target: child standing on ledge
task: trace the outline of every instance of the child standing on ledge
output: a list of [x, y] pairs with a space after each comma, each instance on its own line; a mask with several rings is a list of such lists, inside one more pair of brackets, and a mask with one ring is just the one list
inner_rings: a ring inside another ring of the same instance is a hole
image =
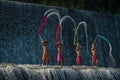
[[93, 43], [92, 46], [91, 50], [92, 52], [92, 65], [93, 67], [95, 62], [97, 67], [98, 65], [98, 57], [96, 52], [97, 44], [98, 43]]
[[76, 49], [76, 53], [77, 55], [76, 60], [76, 64], [81, 66], [83, 61], [82, 62], [81, 51], [81, 45], [78, 43], [77, 42]]
[[48, 45], [48, 41], [44, 40], [42, 42], [43, 53], [42, 58], [42, 64], [43, 66], [46, 60], [46, 65], [48, 65], [50, 60], [49, 52], [48, 51], [48, 47], [47, 49]]
[[58, 41], [56, 44], [57, 49], [58, 53], [57, 58], [57, 64], [59, 65], [63, 65], [64, 63], [64, 58], [62, 53], [63, 43], [64, 42]]

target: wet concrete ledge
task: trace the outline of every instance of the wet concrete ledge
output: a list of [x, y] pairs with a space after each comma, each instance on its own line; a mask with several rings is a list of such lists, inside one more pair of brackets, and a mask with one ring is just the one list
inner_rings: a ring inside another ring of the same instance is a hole
[[58, 69], [66, 68], [71, 69], [79, 69], [77, 70], [81, 69], [79, 70], [93, 69], [116, 69], [120, 71], [120, 68], [108, 67], [101, 67], [93, 66], [95, 67], [89, 66], [84, 66], [86, 65], [79, 66], [75, 65], [71, 66], [66, 66], [62, 65], [64, 66], [56, 65], [47, 65], [49, 66], [38, 64], [14, 64], [10, 63], [12, 64], [8, 63], [2, 63], [1, 65], [0, 63], [0, 68], [4, 68], [4, 69], [8, 67], [12, 67], [16, 68], [14, 67], [22, 68], [35, 69], [45, 69], [49, 68], [53, 69], [51, 68]]
[[108, 67], [110, 68], [99, 67], [95, 67], [93, 68], [89, 66], [62, 66], [54, 65], [44, 66], [38, 65], [22, 64], [0, 64], [0, 80], [120, 80], [120, 69], [118, 68], [114, 68]]

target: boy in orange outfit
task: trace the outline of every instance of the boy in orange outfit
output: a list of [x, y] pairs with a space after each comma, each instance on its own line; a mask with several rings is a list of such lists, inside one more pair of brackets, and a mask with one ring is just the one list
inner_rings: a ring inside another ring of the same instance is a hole
[[42, 42], [43, 53], [42, 58], [42, 64], [43, 66], [46, 60], [46, 65], [48, 65], [50, 60], [49, 52], [48, 51], [48, 47], [47, 49], [48, 45], [48, 41], [45, 40], [43, 41]]

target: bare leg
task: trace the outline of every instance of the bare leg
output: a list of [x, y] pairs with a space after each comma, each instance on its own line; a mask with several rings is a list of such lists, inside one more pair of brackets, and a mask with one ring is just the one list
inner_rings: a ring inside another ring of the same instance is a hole
[[98, 58], [96, 61], [96, 66], [98, 66]]
[[82, 63], [80, 63], [80, 68], [82, 65]]
[[94, 67], [94, 62], [92, 60], [92, 67]]
[[44, 59], [42, 62], [42, 67], [44, 64]]
[[60, 62], [62, 67], [63, 64], [64, 65], [63, 61]]
[[46, 60], [46, 64], [48, 67], [49, 61], [49, 60]]
[[60, 61], [57, 61], [57, 65], [60, 65]]

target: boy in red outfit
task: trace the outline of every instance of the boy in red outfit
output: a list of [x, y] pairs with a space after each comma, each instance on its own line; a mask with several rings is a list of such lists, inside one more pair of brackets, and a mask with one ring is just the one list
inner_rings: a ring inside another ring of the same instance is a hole
[[57, 64], [59, 65], [63, 65], [64, 63], [64, 58], [62, 53], [63, 43], [64, 42], [58, 41], [56, 44], [57, 49], [58, 53], [57, 58]]
[[76, 64], [81, 66], [83, 61], [82, 62], [81, 52], [80, 48], [81, 50], [81, 45], [78, 43], [77, 42], [76, 49], [76, 53], [77, 55], [76, 60]]
[[94, 43], [93, 45], [92, 43], [92, 49], [91, 47], [92, 55], [92, 65], [93, 67], [95, 62], [97, 67], [98, 65], [98, 57], [96, 52], [97, 44], [98, 43]]

